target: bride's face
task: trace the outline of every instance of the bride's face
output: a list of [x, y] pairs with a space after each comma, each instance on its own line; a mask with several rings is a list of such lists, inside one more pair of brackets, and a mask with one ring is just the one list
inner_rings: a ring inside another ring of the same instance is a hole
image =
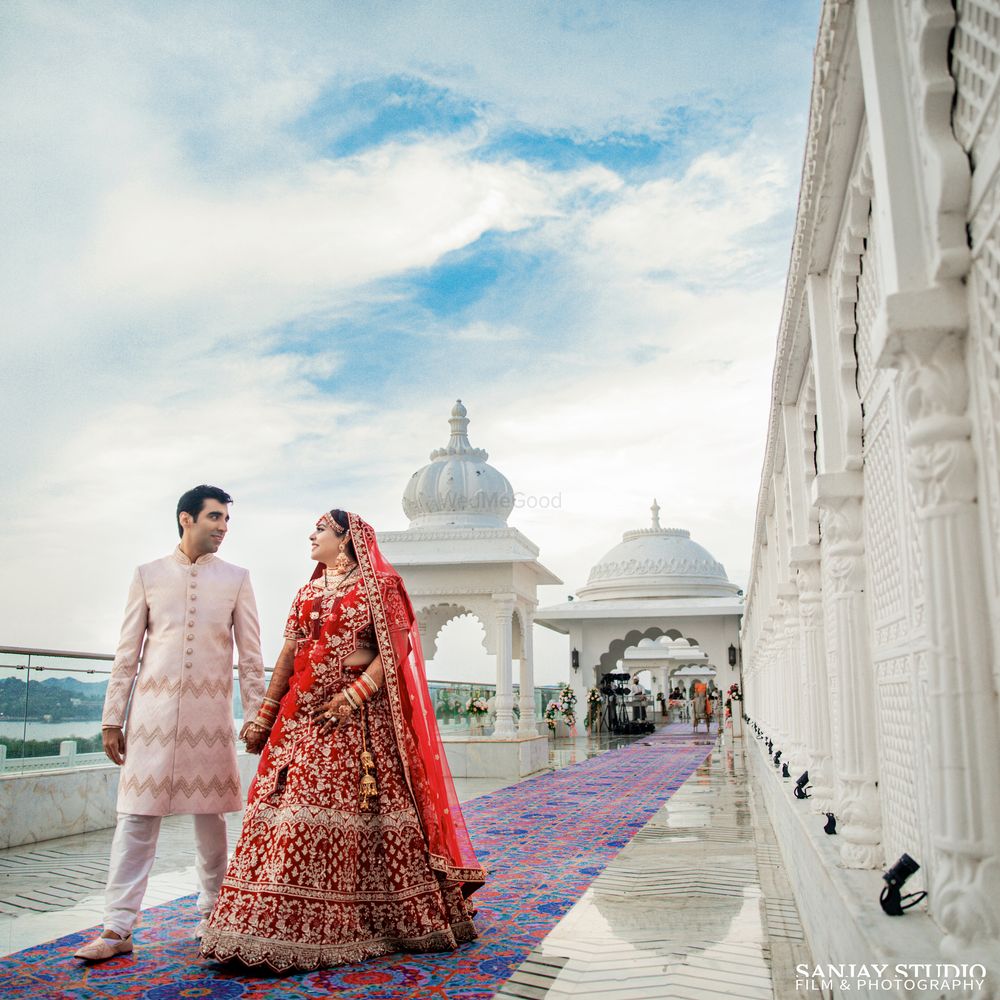
[[340, 551], [340, 545], [345, 535], [339, 535], [325, 525], [317, 525], [313, 532], [309, 537], [311, 545], [311, 558], [328, 566], [332, 565]]

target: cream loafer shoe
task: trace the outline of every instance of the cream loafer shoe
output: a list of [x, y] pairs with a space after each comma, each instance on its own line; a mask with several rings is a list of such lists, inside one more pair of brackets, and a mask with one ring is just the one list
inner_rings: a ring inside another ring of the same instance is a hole
[[132, 934], [122, 939], [99, 936], [81, 948], [74, 954], [74, 958], [92, 962], [103, 961], [120, 954], [127, 954], [133, 952], [133, 943]]

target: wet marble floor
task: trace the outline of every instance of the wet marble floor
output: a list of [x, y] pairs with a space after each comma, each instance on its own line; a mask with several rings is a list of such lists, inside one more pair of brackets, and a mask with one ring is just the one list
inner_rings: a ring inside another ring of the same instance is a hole
[[504, 1000], [567, 1000], [573, 998], [611, 1000], [711, 999], [762, 1000], [796, 997], [794, 965], [811, 961], [796, 907], [763, 803], [750, 784], [740, 740], [735, 750], [719, 741], [706, 761], [633, 838], [495, 996]]
[[[496, 995], [502, 998], [600, 998], [604, 1000], [725, 997], [750, 999], [793, 997], [794, 963], [810, 961], [796, 909], [765, 811], [748, 778], [742, 750], [728, 748], [720, 739], [707, 760], [622, 851]], [[6, 954], [101, 923], [111, 829], [0, 851], [0, 954]], [[196, 891], [190, 817], [169, 817], [162, 824], [156, 859], [143, 910]], [[550, 743], [550, 768], [564, 767], [632, 741], [638, 737], [582, 736]], [[455, 784], [462, 802], [515, 783], [516, 779], [458, 779]], [[230, 846], [240, 830], [237, 817], [230, 817]]]

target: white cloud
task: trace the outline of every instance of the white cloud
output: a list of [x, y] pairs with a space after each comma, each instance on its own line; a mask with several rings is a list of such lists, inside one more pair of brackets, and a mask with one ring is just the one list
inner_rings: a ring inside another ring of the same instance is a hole
[[478, 342], [491, 343], [524, 341], [529, 334], [524, 329], [508, 324], [494, 324], [483, 321], [476, 321], [452, 332], [449, 336], [458, 341]]
[[637, 275], [653, 275], [664, 272], [682, 282], [730, 282], [752, 259], [755, 249], [746, 236], [754, 227], [769, 221], [785, 206], [789, 188], [787, 162], [776, 150], [761, 150], [756, 137], [751, 135], [736, 152], [725, 154], [712, 150], [698, 157], [681, 178], [663, 178], [636, 186], [595, 219], [588, 235], [589, 246], [607, 270], [630, 272]]

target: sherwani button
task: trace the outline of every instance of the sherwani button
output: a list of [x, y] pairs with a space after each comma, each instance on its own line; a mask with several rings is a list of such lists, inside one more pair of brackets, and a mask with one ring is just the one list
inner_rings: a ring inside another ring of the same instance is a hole
[[189, 661], [185, 663], [185, 668], [190, 668], [192, 667], [192, 663], [193, 662]]
[[189, 640], [193, 640], [194, 639], [194, 635], [193, 633], [189, 633], [187, 636], [188, 641]]

